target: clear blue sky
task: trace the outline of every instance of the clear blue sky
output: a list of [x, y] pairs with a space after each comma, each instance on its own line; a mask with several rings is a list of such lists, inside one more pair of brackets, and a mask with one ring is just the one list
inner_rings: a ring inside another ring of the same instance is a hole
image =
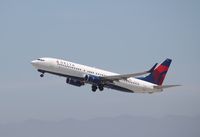
[[[200, 65], [199, 61], [200, 55], [200, 2], [195, 0], [143, 1], [126, 1], [122, 0], [112, 1], [106, 0], [94, 1], [84, 0], [86, 1], [34, 0], [30, 1], [22, 0], [0, 0], [0, 60], [1, 64], [0, 73], [0, 123], [4, 123], [29, 119], [58, 120], [68, 118], [87, 119], [99, 117], [113, 117], [121, 115], [144, 115], [156, 117], [160, 117], [170, 115], [178, 115], [195, 116], [200, 114], [199, 103], [200, 105], [200, 81], [199, 76]], [[43, 56], [61, 58], [75, 62], [105, 69], [120, 73], [125, 73], [136, 72], [148, 69], [156, 62], [161, 62], [168, 57], [174, 59], [164, 84], [182, 84], [183, 86], [167, 90], [162, 93], [149, 95], [147, 94], [129, 94], [117, 92], [110, 90], [103, 92], [92, 93], [90, 87], [86, 86], [82, 88], [73, 87], [65, 84], [65, 79], [54, 76], [46, 75], [42, 80], [29, 62], [32, 60]]]

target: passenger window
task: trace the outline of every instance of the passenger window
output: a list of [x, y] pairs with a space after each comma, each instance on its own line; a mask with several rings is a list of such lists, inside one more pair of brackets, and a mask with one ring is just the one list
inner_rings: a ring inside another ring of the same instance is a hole
[[40, 61], [44, 61], [46, 60], [40, 59], [36, 59]]

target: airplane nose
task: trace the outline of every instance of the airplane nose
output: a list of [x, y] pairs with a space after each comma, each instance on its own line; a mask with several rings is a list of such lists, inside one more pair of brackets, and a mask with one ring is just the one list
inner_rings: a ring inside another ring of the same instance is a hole
[[34, 60], [35, 61], [31, 61], [31, 64], [34, 66], [37, 62]]

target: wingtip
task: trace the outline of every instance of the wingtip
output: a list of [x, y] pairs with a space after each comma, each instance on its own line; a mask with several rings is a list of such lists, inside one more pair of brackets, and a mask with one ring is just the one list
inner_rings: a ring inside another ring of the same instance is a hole
[[155, 63], [155, 65], [147, 72], [152, 73], [158, 64], [159, 63]]

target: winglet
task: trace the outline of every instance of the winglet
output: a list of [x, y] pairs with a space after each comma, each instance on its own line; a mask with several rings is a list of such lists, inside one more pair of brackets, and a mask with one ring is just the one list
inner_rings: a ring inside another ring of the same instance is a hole
[[157, 63], [148, 71], [146, 72], [151, 73], [152, 73], [156, 67], [158, 63]]

